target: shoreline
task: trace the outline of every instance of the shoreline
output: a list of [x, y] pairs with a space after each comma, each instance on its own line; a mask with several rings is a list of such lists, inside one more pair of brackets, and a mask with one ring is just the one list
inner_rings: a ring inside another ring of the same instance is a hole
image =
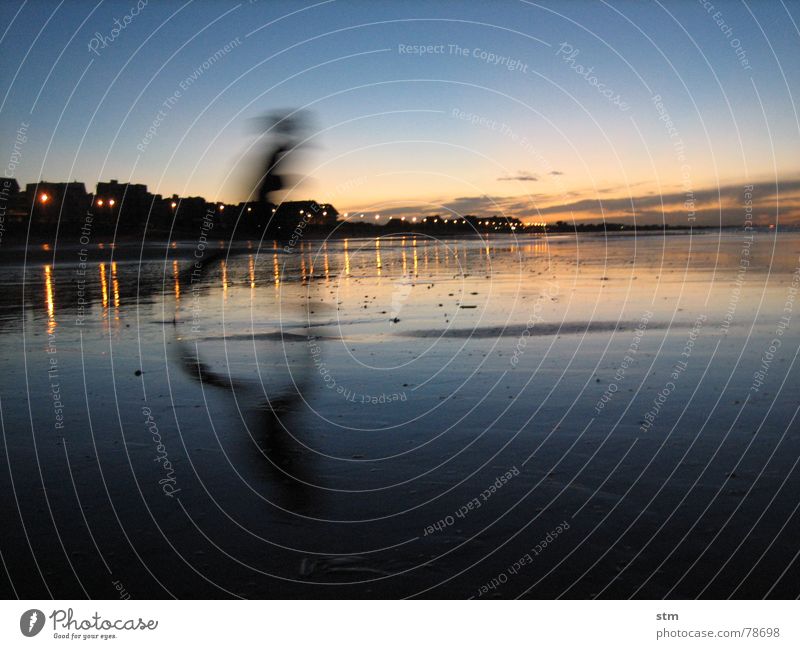
[[[148, 240], [143, 242], [140, 238], [120, 238], [94, 242], [84, 246], [78, 243], [54, 245], [47, 240], [33, 239], [27, 241], [6, 238], [0, 248], [0, 266], [17, 264], [21, 262], [39, 263], [49, 260], [56, 262], [65, 254], [76, 255], [84, 249], [97, 260], [116, 261], [171, 259], [191, 259], [197, 245], [196, 238], [188, 233], [180, 233], [180, 238], [165, 240]], [[738, 228], [720, 228], [714, 227], [629, 230], [623, 231], [573, 230], [513, 233], [475, 233], [449, 232], [444, 236], [433, 236], [428, 232], [387, 230], [381, 226], [380, 231], [348, 233], [335, 230], [326, 236], [312, 231], [299, 242], [320, 244], [329, 241], [361, 241], [379, 238], [406, 237], [410, 236], [434, 240], [448, 240], [505, 239], [522, 241], [549, 239], [561, 241], [571, 240], [575, 237], [626, 239], [636, 236], [644, 237], [694, 235], [705, 235], [715, 231], [721, 233], [736, 233]], [[285, 251], [286, 239], [219, 239], [209, 240], [208, 250], [221, 250], [229, 257], [258, 251], [289, 256], [295, 251]], [[73, 260], [62, 260], [63, 264]]]

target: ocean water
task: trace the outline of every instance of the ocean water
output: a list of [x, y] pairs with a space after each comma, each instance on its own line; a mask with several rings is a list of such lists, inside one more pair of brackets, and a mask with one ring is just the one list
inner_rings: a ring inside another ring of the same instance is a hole
[[254, 242], [231, 251], [222, 242], [145, 249], [94, 243], [84, 254], [78, 249], [32, 250], [1, 265], [0, 331], [2, 434], [3, 593], [25, 597], [117, 597], [119, 583], [133, 597], [795, 597], [800, 568], [795, 556], [798, 531], [797, 466], [800, 450], [797, 352], [800, 347], [800, 234], [705, 231], [701, 234], [577, 235], [436, 239], [422, 235], [322, 241]]

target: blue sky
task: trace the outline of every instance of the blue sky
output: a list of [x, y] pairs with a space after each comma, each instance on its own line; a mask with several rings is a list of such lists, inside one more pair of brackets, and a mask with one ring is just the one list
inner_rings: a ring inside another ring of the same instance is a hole
[[[769, 186], [781, 189], [781, 219], [800, 219], [795, 181], [800, 175], [800, 131], [796, 101], [800, 88], [800, 8], [797, 3], [706, 2], [632, 3], [428, 2], [148, 2], [139, 12], [136, 1], [64, 3], [36, 1], [0, 4], [0, 24], [9, 25], [0, 45], [2, 61], [0, 126], [8, 156], [21, 123], [30, 124], [16, 175], [20, 181], [79, 179], [88, 185], [111, 178], [144, 182], [153, 191], [236, 201], [246, 197], [253, 175], [254, 118], [274, 109], [307, 107], [313, 116], [311, 140], [294, 162], [301, 181], [290, 197], [329, 200], [341, 209], [395, 214], [428, 211], [504, 212], [533, 219], [632, 217], [632, 205], [654, 195], [678, 196], [689, 186], [705, 199], [703, 219], [737, 220], [737, 188], [750, 181], [761, 186], [759, 218], [774, 221], [777, 203]], [[678, 135], [671, 138], [651, 98], [658, 93]], [[400, 46], [435, 46], [436, 51], [422, 55], [400, 53]], [[645, 220], [665, 218], [651, 203], [635, 214]], [[665, 209], [670, 222], [686, 216], [677, 199]], [[604, 96], [587, 76], [625, 102], [626, 111]], [[162, 110], [164, 114], [143, 151], [138, 148]], [[490, 62], [504, 57], [520, 62], [515, 70]], [[675, 139], [684, 143], [686, 161], [676, 158]], [[167, 110], [163, 103], [178, 91], [181, 95]], [[196, 80], [183, 91], [180, 83], [195, 73]], [[114, 36], [115, 19], [128, 24]], [[208, 63], [226, 43], [230, 51]], [[470, 51], [456, 56], [450, 45]]]

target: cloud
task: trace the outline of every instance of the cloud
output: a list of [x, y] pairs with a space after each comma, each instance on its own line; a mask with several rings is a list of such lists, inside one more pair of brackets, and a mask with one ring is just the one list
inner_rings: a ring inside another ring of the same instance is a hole
[[[588, 199], [586, 191], [576, 195], [571, 192], [558, 195], [540, 192], [509, 196], [482, 195], [441, 198], [422, 205], [399, 206], [380, 210], [381, 214], [395, 216], [426, 216], [441, 214], [486, 216], [497, 215], [529, 221], [533, 220], [636, 223], [640, 225], [666, 223], [671, 225], [688, 224], [689, 211], [694, 211], [695, 225], [741, 226], [745, 219], [745, 183], [695, 189], [692, 194], [693, 202], [687, 205], [687, 194], [677, 187], [671, 187], [667, 193], [655, 193], [643, 187], [640, 194], [630, 193], [635, 184], [622, 189], [618, 186], [595, 188]], [[776, 181], [752, 183], [752, 215], [755, 223], [762, 225], [776, 222], [776, 214], [782, 224], [800, 224], [800, 178], [790, 178]]]
[[508, 201], [506, 197], [482, 195], [480, 196], [474, 196], [458, 197], [443, 203], [443, 207], [447, 210], [460, 215], [464, 215], [478, 213], [499, 213], [503, 211]]
[[[694, 212], [696, 225], [741, 225], [745, 219], [745, 183], [695, 189], [690, 195], [680, 190], [664, 194], [652, 193], [604, 199], [599, 197], [549, 205], [538, 210], [538, 215], [561, 215], [567, 220], [581, 220], [633, 222], [644, 224], [665, 222], [669, 224], [688, 223], [689, 212]], [[782, 222], [800, 222], [800, 211], [797, 200], [800, 194], [800, 179], [783, 179], [785, 180], [746, 184], [752, 187], [752, 215], [756, 223], [765, 224], [774, 221], [778, 211]], [[596, 194], [603, 194], [602, 188]]]
[[[586, 199], [562, 205], [557, 205], [542, 209], [542, 213], [557, 211], [574, 210], [602, 207], [607, 210], [630, 210], [639, 207], [651, 207], [684, 202], [688, 195], [683, 192], [674, 192], [667, 194], [652, 193], [636, 196], [621, 197], [607, 200], [595, 199]], [[744, 184], [735, 184], [694, 190], [692, 194], [695, 202], [719, 202], [727, 200], [737, 200], [742, 204], [744, 200]], [[786, 194], [800, 190], [800, 179], [777, 182], [754, 183], [752, 192], [754, 200], [758, 198], [766, 198], [781, 193]]]
[[549, 172], [549, 175], [554, 176], [561, 176], [565, 174], [563, 172], [554, 170], [554, 171]]
[[539, 181], [538, 177], [531, 173], [523, 170], [520, 170], [517, 175], [511, 176], [506, 176], [497, 178], [498, 181], [521, 181], [525, 182], [532, 181]]

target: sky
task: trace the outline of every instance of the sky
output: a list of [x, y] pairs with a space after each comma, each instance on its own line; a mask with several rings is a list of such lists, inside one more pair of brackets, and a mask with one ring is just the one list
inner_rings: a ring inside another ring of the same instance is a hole
[[250, 196], [267, 141], [258, 118], [277, 110], [301, 110], [310, 117], [306, 140], [289, 162], [292, 182], [283, 199], [314, 199], [335, 204], [341, 213], [389, 216], [431, 214], [498, 214], [530, 221], [594, 220], [738, 225], [747, 218], [750, 199], [757, 223], [800, 224], [800, 124], [797, 101], [800, 91], [800, 2], [662, 2], [425, 2], [354, 1], [254, 2], [125, 0], [96, 3], [4, 0], [0, 5], [0, 130], [3, 134], [0, 164], [21, 182], [80, 180], [91, 190], [99, 179], [146, 183], [153, 193], [203, 196], [209, 200], [237, 202]]

